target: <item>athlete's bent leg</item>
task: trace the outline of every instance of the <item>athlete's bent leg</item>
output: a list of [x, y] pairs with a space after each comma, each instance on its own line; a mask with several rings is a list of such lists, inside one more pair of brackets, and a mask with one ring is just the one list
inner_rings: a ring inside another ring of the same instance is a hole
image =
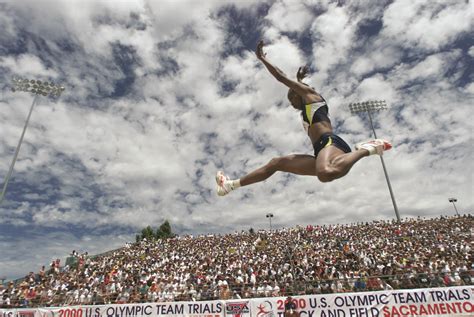
[[381, 155], [386, 151], [390, 150], [392, 147], [391, 143], [382, 139], [376, 139], [360, 143], [355, 146], [356, 151], [348, 153], [345, 152], [333, 145], [322, 149], [319, 154], [316, 161], [316, 173], [320, 182], [328, 182], [342, 177], [346, 175], [355, 163], [365, 156], [374, 155], [374, 154]]
[[342, 177], [346, 175], [355, 163], [365, 156], [369, 156], [369, 152], [364, 149], [360, 149], [350, 153], [346, 153], [340, 149], [335, 146], [329, 146], [320, 151], [316, 161], [316, 174], [318, 178], [321, 182], [329, 182]]

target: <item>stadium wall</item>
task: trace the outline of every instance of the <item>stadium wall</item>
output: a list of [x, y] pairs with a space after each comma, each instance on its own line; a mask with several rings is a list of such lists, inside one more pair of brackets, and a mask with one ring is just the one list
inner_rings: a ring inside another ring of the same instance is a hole
[[[413, 316], [454, 317], [474, 317], [474, 286], [462, 287], [439, 288], [372, 292], [298, 296], [292, 298], [295, 310], [300, 317], [409, 317]], [[258, 298], [222, 301], [184, 302], [129, 304], [117, 304], [94, 306], [79, 306], [24, 309], [0, 309], [0, 317], [143, 317], [147, 316], [152, 317], [166, 316], [171, 317], [179, 316], [200, 317], [285, 317], [286, 297], [273, 297], [271, 298]]]

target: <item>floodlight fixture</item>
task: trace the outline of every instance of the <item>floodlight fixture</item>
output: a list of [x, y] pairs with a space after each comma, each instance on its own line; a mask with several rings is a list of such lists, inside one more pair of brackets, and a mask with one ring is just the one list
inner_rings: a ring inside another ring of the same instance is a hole
[[65, 91], [65, 87], [60, 85], [56, 85], [55, 83], [51, 82], [36, 80], [30, 79], [32, 80], [21, 78], [13, 78], [12, 92], [29, 92], [37, 95], [41, 95], [46, 97], [49, 96], [55, 98], [59, 97]]
[[358, 102], [349, 104], [349, 108], [352, 114], [358, 113], [372, 111], [379, 111], [388, 109], [388, 107], [385, 100], [377, 100], [379, 101], [374, 101]]
[[36, 103], [39, 96], [50, 97], [55, 98], [59, 98], [65, 90], [65, 86], [58, 85], [52, 82], [37, 80], [33, 79], [19, 78], [13, 78], [11, 88], [12, 92], [25, 92], [32, 93], [35, 95], [28, 114], [20, 139], [16, 148], [14, 156], [4, 180], [3, 187], [2, 191], [0, 195], [0, 205], [4, 198], [11, 175], [18, 156], [19, 151], [28, 125], [33, 109]]

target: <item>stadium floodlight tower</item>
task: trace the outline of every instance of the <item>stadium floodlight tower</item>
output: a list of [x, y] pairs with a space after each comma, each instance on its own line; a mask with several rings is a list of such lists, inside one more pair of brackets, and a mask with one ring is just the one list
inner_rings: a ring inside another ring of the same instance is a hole
[[449, 202], [451, 202], [453, 205], [457, 216], [459, 216], [459, 214], [455, 204], [456, 201], [457, 203], [457, 199], [455, 198], [448, 198]]
[[[372, 112], [376, 112], [388, 109], [387, 105], [384, 99], [379, 101], [369, 101], [353, 103], [349, 104], [349, 108], [352, 114], [367, 113], [369, 118], [370, 123], [374, 138], [377, 139], [377, 137], [372, 118]], [[385, 164], [381, 154], [380, 157], [384, 173], [390, 194], [394, 209], [396, 217], [398, 222], [400, 222], [400, 218], [395, 198]]]
[[7, 173], [4, 180], [3, 187], [2, 191], [0, 195], [0, 204], [1, 204], [5, 196], [9, 180], [13, 171], [24, 136], [32, 113], [34, 107], [36, 103], [39, 96], [51, 97], [58, 98], [65, 89], [65, 87], [55, 84], [51, 82], [43, 82], [39, 80], [17, 78], [13, 78], [13, 84], [12, 88], [11, 88], [13, 92], [28, 92], [34, 94], [34, 98], [31, 105], [20, 139], [16, 148], [14, 156], [10, 165], [9, 171]]
[[272, 231], [272, 218], [275, 216], [271, 213], [267, 213], [266, 216], [266, 218], [269, 218], [270, 232]]

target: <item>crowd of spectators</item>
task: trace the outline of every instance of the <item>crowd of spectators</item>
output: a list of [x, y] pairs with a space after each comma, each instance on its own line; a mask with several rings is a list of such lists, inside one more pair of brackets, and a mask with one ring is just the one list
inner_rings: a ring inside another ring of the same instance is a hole
[[471, 215], [457, 217], [426, 219], [419, 218], [405, 219], [400, 223], [392, 221], [376, 221], [369, 223], [296, 227], [269, 231], [239, 232], [223, 235], [178, 236], [174, 238], [155, 241], [144, 240], [99, 256], [91, 256], [73, 251], [74, 264], [61, 267], [59, 260], [53, 261], [49, 269], [44, 267], [36, 274], [31, 272], [20, 282], [0, 286], [0, 307], [19, 307], [52, 306], [116, 303], [190, 301], [329, 293], [473, 285], [474, 273], [472, 248], [474, 219]]

